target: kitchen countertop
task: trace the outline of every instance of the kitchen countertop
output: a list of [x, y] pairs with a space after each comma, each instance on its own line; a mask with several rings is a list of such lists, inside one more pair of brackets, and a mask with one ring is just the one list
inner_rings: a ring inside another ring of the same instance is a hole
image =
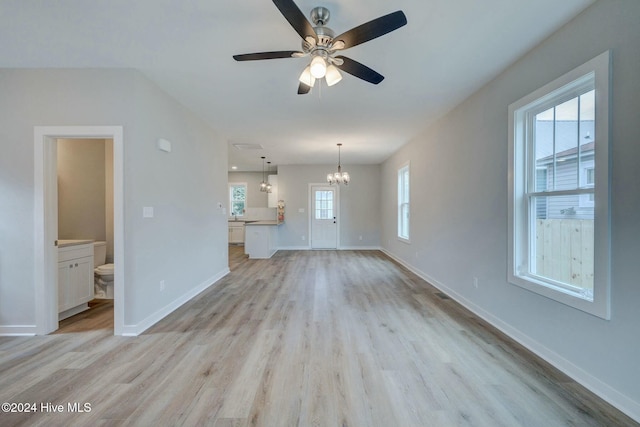
[[282, 223], [275, 220], [259, 220], [261, 221], [249, 222], [244, 225], [247, 226], [259, 226], [257, 225], [266, 226], [264, 225], [271, 226], [276, 226], [282, 224]]
[[85, 239], [83, 240], [58, 240], [58, 246], [59, 248], [78, 245], [93, 243], [95, 241], [90, 239]]

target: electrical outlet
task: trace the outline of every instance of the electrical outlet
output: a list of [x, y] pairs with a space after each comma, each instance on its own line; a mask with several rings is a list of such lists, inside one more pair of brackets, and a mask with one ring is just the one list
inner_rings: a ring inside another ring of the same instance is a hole
[[361, 234], [359, 237], [360, 242], [361, 241], [363, 240], [363, 236]]
[[306, 240], [306, 236], [302, 235], [301, 238], [304, 242]]
[[478, 288], [479, 284], [478, 286], [478, 279], [477, 277], [473, 277], [473, 284], [475, 288]]
[[162, 280], [160, 282], [160, 291], [164, 291], [165, 289], [165, 282], [166, 281]]

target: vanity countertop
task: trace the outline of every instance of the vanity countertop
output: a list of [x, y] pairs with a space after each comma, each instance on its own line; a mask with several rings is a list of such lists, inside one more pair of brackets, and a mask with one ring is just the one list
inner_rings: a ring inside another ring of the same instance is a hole
[[94, 241], [95, 240], [88, 239], [84, 239], [82, 240], [58, 240], [58, 246], [59, 248], [78, 245], [93, 243]]

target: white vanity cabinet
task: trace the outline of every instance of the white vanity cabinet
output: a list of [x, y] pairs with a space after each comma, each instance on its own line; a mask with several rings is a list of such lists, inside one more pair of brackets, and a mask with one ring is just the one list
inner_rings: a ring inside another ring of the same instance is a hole
[[92, 243], [63, 246], [58, 247], [58, 311], [60, 320], [83, 311], [88, 308], [87, 302], [93, 299], [94, 295], [94, 245]]

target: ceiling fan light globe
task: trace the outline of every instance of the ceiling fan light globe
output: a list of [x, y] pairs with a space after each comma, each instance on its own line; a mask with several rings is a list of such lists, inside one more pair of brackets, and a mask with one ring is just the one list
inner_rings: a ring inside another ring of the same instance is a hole
[[336, 84], [343, 79], [341, 74], [336, 66], [332, 64], [327, 67], [325, 78], [326, 81], [328, 86], [332, 86]]
[[299, 79], [300, 82], [310, 87], [313, 87], [315, 83], [315, 77], [311, 74], [310, 67], [311, 66], [307, 66], [303, 71]]
[[325, 75], [327, 70], [327, 66], [325, 60], [320, 56], [315, 56], [312, 60], [310, 66], [310, 72], [313, 77], [317, 79], [323, 78]]

